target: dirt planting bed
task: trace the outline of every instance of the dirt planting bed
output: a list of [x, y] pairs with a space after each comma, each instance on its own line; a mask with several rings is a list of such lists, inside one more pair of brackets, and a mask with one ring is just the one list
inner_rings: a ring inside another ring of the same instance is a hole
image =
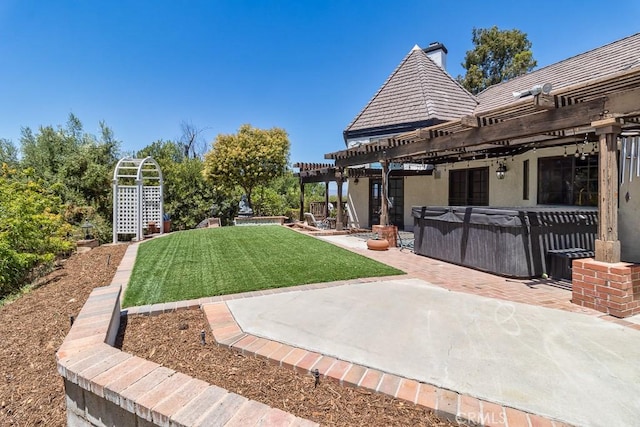
[[[314, 376], [298, 374], [292, 370], [277, 366], [264, 359], [244, 356], [224, 347], [217, 346], [211, 342], [211, 332], [205, 317], [200, 309], [192, 309], [152, 316], [131, 316], [121, 326], [121, 334], [119, 338], [123, 350], [224, 388], [235, 393], [325, 425], [338, 426], [449, 426], [458, 425], [440, 420], [429, 411], [413, 404], [369, 391], [341, 386], [332, 382], [322, 380], [316, 388]], [[200, 341], [200, 333], [203, 329], [206, 333], [207, 343], [203, 346]]]
[[0, 308], [0, 335], [2, 342], [0, 349], [0, 426], [62, 426], [66, 424], [65, 402], [63, 382], [56, 369], [55, 354], [70, 329], [70, 316], [77, 316], [93, 288], [109, 285], [126, 249], [126, 245], [111, 245], [99, 247], [83, 254], [75, 254], [48, 276], [39, 281], [39, 286], [15, 301]]
[[[204, 347], [200, 343], [200, 332], [203, 328], [211, 336], [201, 310], [184, 310], [158, 316], [137, 316], [129, 318], [121, 329], [120, 341], [124, 350], [250, 398], [326, 425], [365, 425], [450, 426], [455, 424], [440, 420], [423, 408], [382, 395], [322, 381], [318, 387], [314, 387], [314, 378], [275, 366], [263, 360], [239, 355], [230, 350], [213, 345], [210, 340]], [[55, 354], [70, 329], [70, 316], [76, 317], [93, 288], [109, 285], [127, 245], [106, 245], [82, 254], [75, 254], [40, 282], [39, 286], [15, 301], [0, 307], [0, 416], [0, 426], [65, 426], [66, 420], [63, 382], [56, 369]]]

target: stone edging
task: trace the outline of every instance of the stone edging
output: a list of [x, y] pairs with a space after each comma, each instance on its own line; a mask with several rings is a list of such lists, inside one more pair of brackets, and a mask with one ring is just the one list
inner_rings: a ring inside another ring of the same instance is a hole
[[231, 426], [268, 425], [313, 426], [317, 424], [244, 397], [114, 348], [121, 317], [120, 302], [122, 287], [120, 282], [132, 267], [138, 245], [130, 245], [111, 285], [94, 289], [85, 303], [56, 355], [58, 373], [64, 378], [67, 412], [67, 425], [92, 425], [97, 426], [130, 425], [144, 426], [149, 425], [173, 426], [226, 425]]
[[368, 282], [376, 279], [361, 279], [347, 281], [306, 285], [207, 298], [137, 307], [127, 309], [129, 315], [157, 315], [183, 309], [192, 309], [199, 308], [203, 310], [211, 329], [216, 343], [246, 356], [263, 358], [285, 368], [292, 369], [301, 374], [311, 374], [313, 370], [318, 369], [322, 380], [332, 381], [342, 386], [357, 387], [380, 393], [424, 407], [433, 411], [440, 417], [470, 425], [512, 426], [569, 427], [571, 425], [533, 414], [438, 387], [324, 355], [246, 333], [239, 327], [225, 301], [262, 295], [324, 288]]
[[494, 425], [501, 426], [524, 425], [567, 427], [566, 424], [438, 387], [248, 334], [241, 330], [224, 301], [235, 299], [277, 293], [316, 289], [375, 281], [371, 278], [266, 290], [230, 295], [120, 309], [121, 295], [126, 287], [137, 253], [138, 243], [129, 246], [110, 286], [94, 289], [56, 355], [59, 372], [65, 383], [68, 425], [125, 425], [156, 425], [179, 426], [206, 425], [208, 417], [229, 419], [229, 425], [282, 424], [297, 426], [318, 425], [312, 422], [235, 394], [114, 348], [121, 314], [151, 315], [198, 307], [204, 311], [217, 343], [244, 354], [267, 359], [281, 366], [306, 374], [318, 369], [323, 379], [388, 395], [433, 410], [438, 416], [475, 425]]
[[513, 426], [568, 427], [569, 425], [533, 414], [479, 399], [435, 386], [324, 355], [246, 333], [239, 326], [225, 302], [206, 304], [202, 306], [216, 341], [220, 345], [227, 347], [244, 355], [263, 358], [283, 367], [292, 369], [301, 374], [310, 374], [317, 369], [322, 379], [335, 382], [343, 386], [363, 388], [375, 392], [380, 393], [430, 409], [439, 417], [467, 425]]

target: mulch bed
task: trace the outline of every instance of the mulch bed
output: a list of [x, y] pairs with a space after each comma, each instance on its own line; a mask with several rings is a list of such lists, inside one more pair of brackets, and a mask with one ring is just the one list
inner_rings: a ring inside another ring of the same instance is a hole
[[65, 426], [66, 418], [63, 381], [57, 372], [55, 354], [70, 329], [70, 316], [77, 316], [93, 288], [109, 285], [126, 249], [126, 245], [110, 245], [100, 247], [83, 254], [75, 254], [59, 268], [40, 281], [38, 287], [15, 301], [0, 308], [0, 335], [2, 342], [0, 349], [0, 426]]
[[[371, 425], [382, 426], [398, 425], [413, 426], [458, 426], [449, 422], [440, 420], [427, 409], [388, 396], [359, 389], [341, 386], [333, 382], [323, 381], [316, 387], [314, 376], [299, 374], [292, 370], [280, 367], [262, 358], [248, 357], [214, 344], [211, 340], [212, 334], [203, 312], [197, 308], [152, 316], [129, 316], [126, 322], [122, 322], [119, 339], [122, 350], [226, 389], [230, 391], [324, 425], [341, 426]], [[203, 329], [206, 333], [207, 343], [203, 346], [200, 341], [200, 333]]]
[[[200, 343], [200, 332], [203, 328], [212, 337], [207, 323], [201, 310], [185, 310], [158, 316], [133, 316], [121, 328], [120, 342], [124, 350], [250, 398], [326, 425], [383, 425], [450, 426], [456, 425], [440, 420], [423, 408], [389, 397], [322, 381], [316, 389], [313, 377], [299, 374], [257, 358], [243, 356], [209, 342], [204, 347]], [[59, 268], [41, 281], [38, 287], [14, 302], [0, 308], [0, 338], [0, 426], [65, 426], [66, 418], [63, 381], [56, 371], [55, 354], [70, 329], [70, 316], [76, 316], [94, 287], [108, 286], [126, 249], [126, 245], [107, 245], [71, 257]]]

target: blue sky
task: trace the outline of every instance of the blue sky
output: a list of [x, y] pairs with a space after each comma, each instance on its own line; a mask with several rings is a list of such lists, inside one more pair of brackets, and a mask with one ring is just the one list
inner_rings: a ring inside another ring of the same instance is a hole
[[528, 34], [539, 68], [640, 31], [640, 2], [623, 0], [609, 3], [590, 1], [433, 1], [421, 0], [305, 1], [216, 0], [202, 1], [92, 1], [0, 0], [0, 138], [9, 138], [18, 146], [22, 126], [36, 130], [40, 125], [64, 125], [70, 112], [79, 117], [88, 132], [97, 134], [101, 119], [112, 128], [124, 151], [135, 151], [159, 139], [178, 139], [182, 120], [204, 129], [202, 134], [208, 145], [220, 133], [234, 133], [244, 122], [260, 128], [281, 127], [288, 131], [292, 145], [291, 161], [324, 162], [324, 154], [345, 148], [341, 132], [365, 105], [412, 47], [440, 40], [448, 49], [447, 70], [454, 77], [465, 72], [460, 65], [467, 50], [472, 49], [471, 29], [497, 26], [501, 29], [518, 29]]

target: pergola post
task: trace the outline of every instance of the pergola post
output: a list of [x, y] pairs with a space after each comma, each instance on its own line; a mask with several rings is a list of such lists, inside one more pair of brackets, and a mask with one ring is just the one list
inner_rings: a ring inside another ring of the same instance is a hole
[[112, 183], [112, 189], [113, 193], [112, 197], [113, 203], [113, 208], [112, 212], [113, 216], [112, 237], [112, 243], [117, 245], [118, 241], [118, 226], [117, 228], [118, 220], [118, 213], [119, 209], [118, 204], [118, 180], [113, 178]]
[[382, 168], [381, 203], [380, 221], [380, 225], [386, 226], [389, 225], [388, 210], [389, 212], [387, 193], [388, 184], [388, 180], [389, 164], [387, 160], [382, 160], [380, 161]]
[[640, 289], [640, 264], [621, 262], [621, 246], [618, 237], [618, 191], [617, 138], [621, 130], [621, 121], [611, 118], [590, 123], [599, 136], [599, 176], [598, 237], [595, 241], [595, 259], [577, 259], [573, 261], [572, 280], [572, 303], [595, 309], [613, 316], [622, 318], [640, 313], [640, 295], [637, 290]]
[[300, 177], [300, 203], [299, 220], [302, 221], [304, 220], [304, 201], [305, 199], [304, 194], [304, 190], [305, 186], [302, 177]]
[[328, 164], [306, 163], [296, 163], [292, 166], [300, 169], [299, 174], [298, 172], [300, 187], [300, 210], [299, 215], [302, 222], [304, 219], [304, 188], [307, 183], [325, 183], [324, 212], [325, 218], [329, 217], [329, 184], [337, 179], [338, 175], [333, 165]]
[[327, 181], [325, 181], [325, 196], [324, 213], [324, 217], [327, 218], [329, 217], [329, 207], [328, 209], [329, 201], [329, 182]]
[[143, 197], [143, 182], [141, 178], [136, 180], [137, 192], [137, 206], [136, 219], [137, 223], [136, 241], [141, 242], [143, 239], [143, 226], [142, 219]]
[[341, 174], [340, 176], [336, 178], [337, 190], [337, 196], [338, 200], [336, 210], [337, 208], [336, 226], [336, 230], [339, 231], [343, 230], [343, 220], [342, 197], [342, 193], [343, 189], [342, 187], [344, 179]]
[[613, 118], [593, 122], [592, 125], [599, 136], [599, 193], [598, 216], [598, 237], [595, 241], [595, 260], [610, 263], [620, 262], [621, 247], [618, 238], [618, 176], [617, 153], [617, 137], [621, 129], [620, 123]]

